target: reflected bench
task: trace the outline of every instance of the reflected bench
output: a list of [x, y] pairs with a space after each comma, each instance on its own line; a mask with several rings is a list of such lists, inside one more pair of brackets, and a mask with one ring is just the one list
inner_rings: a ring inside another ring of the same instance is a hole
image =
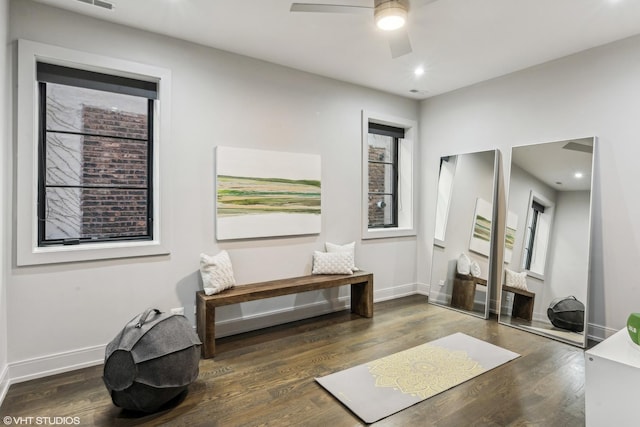
[[469, 311], [473, 311], [476, 291], [476, 285], [487, 286], [487, 280], [469, 275], [464, 275], [456, 272], [452, 292], [451, 306], [457, 308]]
[[511, 287], [504, 285], [502, 287], [502, 291], [506, 292], [510, 292], [514, 294], [512, 309], [512, 317], [523, 319], [528, 321], [532, 321], [535, 298], [535, 293], [530, 291]]

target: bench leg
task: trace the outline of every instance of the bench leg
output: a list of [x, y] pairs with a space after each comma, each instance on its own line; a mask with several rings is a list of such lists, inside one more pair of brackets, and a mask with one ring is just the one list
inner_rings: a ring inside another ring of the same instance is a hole
[[532, 321], [532, 318], [534, 306], [534, 298], [526, 295], [515, 294], [513, 299], [512, 314], [513, 317], [517, 317], [528, 321]]
[[351, 311], [361, 316], [369, 318], [373, 317], [373, 279], [368, 280], [368, 281], [351, 285]]
[[203, 358], [212, 358], [215, 354], [215, 307], [211, 306], [207, 307], [206, 301], [198, 298], [196, 306], [196, 319], [197, 333], [202, 343], [201, 352]]

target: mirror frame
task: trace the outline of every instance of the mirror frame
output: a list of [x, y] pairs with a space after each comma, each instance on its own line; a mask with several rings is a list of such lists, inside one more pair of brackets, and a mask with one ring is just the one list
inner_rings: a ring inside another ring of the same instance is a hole
[[[454, 307], [449, 304], [438, 302], [431, 297], [432, 291], [436, 286], [434, 282], [434, 264], [436, 253], [432, 251], [432, 260], [430, 276], [430, 287], [428, 303], [441, 307], [478, 317], [484, 319], [489, 319], [492, 290], [496, 289], [495, 282], [496, 270], [500, 270], [500, 264], [496, 261], [498, 258], [498, 234], [499, 198], [499, 186], [501, 154], [499, 149], [489, 149], [484, 151], [470, 152], [450, 155], [441, 157], [451, 157], [456, 156], [456, 175], [460, 166], [460, 158], [463, 156], [487, 153], [493, 153], [494, 157], [493, 162], [493, 170], [491, 186], [492, 201], [491, 224], [492, 223], [489, 246], [489, 254], [487, 257], [487, 265], [486, 294], [484, 304], [484, 312], [470, 310]], [[446, 245], [447, 234], [445, 231], [445, 241], [440, 241], [435, 238], [435, 220], [433, 234], [434, 237], [433, 248], [443, 249]], [[449, 217], [451, 210], [451, 201], [449, 201], [446, 224], [450, 224]], [[475, 252], [469, 248], [469, 244], [466, 245], [468, 252]], [[438, 176], [438, 188], [440, 183], [440, 170]], [[435, 212], [438, 209], [436, 200]], [[470, 239], [473, 232], [472, 229], [469, 237]]]
[[[597, 137], [593, 136], [515, 146], [511, 147], [511, 164], [508, 181], [509, 187], [507, 203], [507, 214], [509, 210], [509, 204], [512, 198], [513, 160], [515, 148], [532, 147], [555, 143], [569, 143], [581, 140], [591, 140], [592, 148], [590, 167], [590, 183], [586, 236], [587, 245], [586, 252], [586, 278], [584, 299], [585, 303], [584, 318], [584, 324], [581, 341], [569, 339], [564, 331], [555, 332], [554, 327], [547, 332], [542, 328], [522, 324], [507, 322], [503, 319], [502, 307], [505, 276], [507, 268], [506, 259], [502, 261], [501, 275], [499, 279], [497, 300], [498, 304], [498, 323], [579, 347], [586, 348], [588, 337], [588, 328], [589, 298], [591, 283], [592, 222], [593, 206], [594, 177], [597, 148]], [[554, 249], [546, 248], [545, 271], [541, 274], [527, 271], [527, 277], [543, 279], [548, 272], [548, 253]], [[524, 245], [520, 254], [513, 253], [513, 260], [518, 263], [518, 270], [520, 270], [525, 249]], [[536, 192], [531, 188], [529, 196], [530, 203]], [[508, 226], [505, 220], [504, 229], [506, 238], [508, 231]], [[529, 218], [529, 207], [528, 214], [523, 225], [525, 228]], [[505, 254], [507, 249], [505, 239]], [[532, 311], [536, 308], [532, 306], [530, 310]], [[515, 300], [514, 294], [511, 301]]]

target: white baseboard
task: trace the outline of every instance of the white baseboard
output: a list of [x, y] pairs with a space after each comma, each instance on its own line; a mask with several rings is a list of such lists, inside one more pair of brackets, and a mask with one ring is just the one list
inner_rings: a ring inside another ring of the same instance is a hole
[[611, 336], [619, 331], [618, 329], [614, 329], [600, 325], [596, 324], [590, 323], [587, 328], [587, 333], [588, 331], [587, 337], [592, 340], [597, 341], [603, 341], [607, 338]]
[[0, 405], [2, 404], [10, 386], [9, 382], [9, 370], [8, 365], [3, 365], [5, 366], [0, 367]]
[[418, 293], [418, 284], [414, 283], [410, 284], [399, 285], [389, 288], [374, 291], [374, 302], [380, 302], [384, 301], [403, 297], [413, 295]]
[[498, 300], [494, 299], [490, 299], [489, 302], [489, 312], [491, 313], [498, 314]]
[[103, 363], [104, 359], [106, 344], [98, 346], [74, 350], [11, 363], [9, 365], [9, 383], [13, 384], [30, 380], [97, 365]]
[[[0, 403], [10, 385], [17, 383], [101, 364], [104, 362], [106, 344], [97, 346], [85, 348], [9, 363], [0, 374]], [[216, 324], [216, 336], [221, 337], [250, 331], [343, 310], [348, 309], [350, 305], [350, 297], [344, 296], [336, 299], [276, 310], [255, 315], [221, 321]], [[406, 284], [374, 291], [374, 302], [389, 300], [418, 293], [418, 284]]]
[[350, 298], [345, 296], [332, 301], [324, 301], [280, 309], [270, 311], [252, 315], [239, 317], [222, 321], [216, 322], [216, 337], [223, 337], [269, 327], [291, 322], [347, 309], [350, 303]]
[[[216, 337], [223, 337], [251, 331], [264, 328], [317, 316], [347, 309], [350, 307], [350, 296], [344, 296], [337, 299], [337, 300], [321, 301], [303, 305], [270, 311], [248, 316], [244, 316], [217, 322], [216, 323]], [[379, 302], [403, 297], [418, 293], [416, 284], [407, 284], [374, 291], [374, 302]]]
[[417, 283], [416, 286], [416, 293], [422, 295], [429, 296], [430, 290], [430, 285], [425, 283]]

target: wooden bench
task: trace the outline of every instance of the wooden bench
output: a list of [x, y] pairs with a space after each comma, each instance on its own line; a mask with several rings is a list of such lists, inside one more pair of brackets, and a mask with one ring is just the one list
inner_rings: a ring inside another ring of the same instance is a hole
[[314, 275], [235, 286], [220, 293], [208, 296], [202, 291], [196, 292], [196, 314], [197, 332], [202, 342], [202, 354], [204, 358], [212, 358], [215, 354], [215, 307], [280, 296], [310, 291], [325, 289], [347, 285], [351, 285], [351, 311], [361, 316], [369, 318], [373, 316], [373, 274], [364, 272], [356, 272], [351, 275]]
[[476, 289], [477, 285], [486, 286], [487, 284], [487, 280], [469, 275], [464, 275], [456, 273], [452, 292], [451, 307], [462, 309], [473, 312], [474, 308]]
[[535, 299], [535, 293], [530, 291], [511, 287], [504, 285], [502, 287], [502, 291], [506, 292], [510, 292], [514, 294], [514, 298], [512, 308], [512, 317], [523, 319], [528, 321], [532, 321]]

